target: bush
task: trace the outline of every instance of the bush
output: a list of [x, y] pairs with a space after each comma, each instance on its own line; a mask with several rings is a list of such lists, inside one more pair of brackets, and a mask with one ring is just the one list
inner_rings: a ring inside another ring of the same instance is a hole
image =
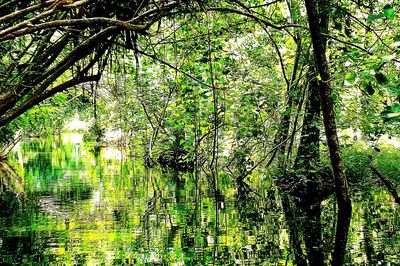
[[363, 142], [359, 141], [350, 146], [347, 147], [342, 150], [342, 156], [346, 173], [350, 184], [357, 185], [362, 187], [372, 185], [376, 185], [376, 179], [370, 168], [372, 162], [380, 172], [393, 182], [400, 183], [399, 172], [400, 174], [400, 150], [397, 149], [391, 146], [382, 146], [378, 148], [374, 147]]

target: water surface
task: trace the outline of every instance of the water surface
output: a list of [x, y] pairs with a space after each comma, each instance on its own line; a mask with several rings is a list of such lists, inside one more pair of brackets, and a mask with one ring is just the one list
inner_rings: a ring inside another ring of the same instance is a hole
[[[203, 173], [181, 173], [158, 168], [144, 169], [141, 160], [125, 158], [116, 150], [104, 150], [97, 156], [79, 141], [65, 137], [62, 139], [34, 139], [25, 141], [9, 158], [9, 163], [0, 165], [0, 262], [18, 265], [294, 265], [294, 255], [290, 246], [289, 234], [285, 217], [282, 211], [278, 193], [265, 174], [259, 173], [247, 180], [256, 191], [241, 187], [228, 176], [220, 173], [217, 184], [218, 194], [214, 183]], [[364, 265], [368, 264], [399, 265], [400, 243], [400, 222], [398, 209], [386, 191], [375, 188], [371, 191], [359, 192], [354, 197], [353, 217], [349, 234], [348, 255], [346, 259], [348, 265]], [[333, 197], [323, 203], [323, 213], [322, 224], [325, 256], [329, 260], [333, 247], [335, 210]]]

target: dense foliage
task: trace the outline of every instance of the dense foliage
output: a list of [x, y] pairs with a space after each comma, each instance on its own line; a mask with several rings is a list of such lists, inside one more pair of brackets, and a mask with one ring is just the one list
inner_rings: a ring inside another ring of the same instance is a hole
[[[238, 183], [249, 180], [255, 171], [269, 172], [278, 188], [288, 195], [282, 199], [285, 215], [289, 217], [294, 207], [314, 219], [303, 233], [307, 235], [312, 228], [320, 228], [321, 202], [336, 191], [339, 212], [333, 265], [341, 264], [346, 244], [348, 227], [351, 205], [345, 169], [351, 183], [362, 183], [361, 174], [372, 176], [371, 167], [393, 180], [399, 163], [393, 154], [399, 154], [397, 150], [374, 154], [371, 149], [384, 149], [377, 143], [382, 136], [397, 139], [400, 126], [400, 63], [398, 55], [400, 44], [399, 6], [396, 2], [343, 0], [334, 2], [325, 0], [247, 1], [178, 1], [128, 1], [78, 0], [20, 1], [2, 0], [0, 4], [0, 131], [0, 156], [4, 155], [21, 136], [59, 133], [69, 120], [78, 117], [88, 123], [85, 140], [94, 143], [94, 150], [110, 144], [118, 147], [128, 155], [142, 158], [147, 168], [159, 164], [181, 170], [203, 169], [213, 184], [217, 184], [219, 177], [227, 174]], [[301, 244], [294, 248], [297, 262], [323, 263], [325, 257], [315, 247], [321, 245], [321, 234], [304, 239], [308, 257], [301, 252]], [[296, 236], [296, 228], [290, 228], [291, 237]], [[363, 144], [352, 145], [357, 137]], [[344, 151], [344, 164], [339, 150]], [[221, 192], [215, 185], [215, 195]]]

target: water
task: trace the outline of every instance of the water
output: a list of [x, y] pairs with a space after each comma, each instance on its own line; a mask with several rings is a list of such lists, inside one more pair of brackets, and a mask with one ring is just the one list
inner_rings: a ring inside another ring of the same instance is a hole
[[[36, 139], [24, 142], [10, 157], [9, 164], [0, 164], [0, 262], [15, 265], [295, 265], [295, 259], [291, 246], [288, 227], [281, 206], [278, 193], [264, 174], [253, 175], [250, 182], [256, 192], [251, 192], [244, 187], [240, 188], [229, 176], [221, 174], [218, 179], [218, 193], [209, 178], [201, 173], [181, 173], [160, 169], [145, 169], [138, 160], [124, 158], [117, 150], [103, 150], [97, 157], [78, 140], [64, 137], [64, 141], [48, 139]], [[399, 265], [400, 243], [400, 223], [398, 207], [384, 190], [375, 188], [370, 191], [355, 194], [353, 212], [346, 261], [347, 265], [377, 265]], [[335, 212], [333, 199], [323, 202], [322, 231], [324, 244], [321, 248], [328, 262], [333, 249]]]

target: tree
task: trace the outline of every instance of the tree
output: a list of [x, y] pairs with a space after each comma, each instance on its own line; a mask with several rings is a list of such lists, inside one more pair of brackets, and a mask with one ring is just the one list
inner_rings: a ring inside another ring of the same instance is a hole
[[319, 18], [326, 16], [328, 6], [324, 0], [320, 2], [325, 3], [319, 6], [321, 11], [317, 12], [314, 0], [305, 0], [312, 41], [314, 50], [315, 62], [318, 72], [318, 82], [323, 115], [324, 119], [325, 132], [329, 149], [330, 157], [335, 179], [336, 194], [337, 198], [339, 211], [336, 232], [336, 244], [332, 264], [335, 265], [340, 265], [343, 263], [351, 215], [351, 200], [348, 188], [347, 178], [346, 178], [342, 161], [340, 155], [339, 141], [338, 140], [334, 110], [334, 104], [332, 96], [332, 89], [330, 85], [330, 76], [328, 62], [326, 56], [326, 45], [324, 42], [325, 37], [321, 34], [321, 28], [319, 22]]
[[140, 5], [133, 1], [78, 1], [52, 0], [50, 1], [33, 1], [18, 3], [11, 1], [2, 4], [2, 13], [0, 19], [2, 26], [0, 30], [1, 56], [5, 64], [0, 70], [2, 74], [0, 97], [0, 126], [3, 126], [34, 106], [57, 93], [86, 82], [98, 81], [107, 62], [108, 56], [116, 45], [123, 45], [132, 49], [139, 34], [146, 34], [146, 30], [162, 17], [181, 4], [181, 1], [161, 1], [153, 2], [143, 1]]

